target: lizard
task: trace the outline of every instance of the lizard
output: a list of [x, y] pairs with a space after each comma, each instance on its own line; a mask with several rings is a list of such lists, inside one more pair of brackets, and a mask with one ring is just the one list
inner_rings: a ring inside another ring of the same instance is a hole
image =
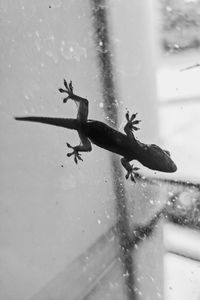
[[139, 168], [135, 167], [130, 163], [132, 160], [136, 160], [149, 169], [165, 172], [175, 172], [177, 169], [176, 165], [170, 157], [170, 152], [161, 148], [154, 144], [146, 144], [141, 142], [135, 137], [134, 132], [139, 129], [138, 125], [140, 121], [136, 119], [137, 113], [130, 115], [128, 110], [126, 113], [126, 123], [124, 127], [124, 133], [121, 132], [100, 121], [88, 119], [89, 107], [89, 103], [87, 99], [79, 96], [74, 93], [74, 89], [71, 80], [68, 84], [64, 78], [64, 88], [59, 88], [59, 93], [66, 93], [68, 96], [63, 99], [63, 103], [65, 103], [70, 99], [74, 101], [78, 104], [77, 118], [62, 118], [31, 116], [15, 117], [15, 120], [36, 122], [63, 127], [69, 129], [76, 130], [80, 138], [80, 144], [76, 146], [72, 146], [68, 143], [66, 143], [72, 152], [66, 154], [69, 157], [73, 156], [76, 164], [80, 161], [82, 161], [81, 152], [88, 152], [92, 150], [92, 143], [104, 149], [122, 156], [121, 163], [127, 172], [125, 176], [126, 179], [130, 178], [134, 182]]

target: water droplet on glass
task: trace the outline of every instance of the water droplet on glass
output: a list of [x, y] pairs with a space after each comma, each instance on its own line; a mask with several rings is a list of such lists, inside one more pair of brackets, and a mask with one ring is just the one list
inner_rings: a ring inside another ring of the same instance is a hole
[[100, 108], [103, 108], [104, 107], [104, 103], [102, 102], [100, 102], [99, 105]]

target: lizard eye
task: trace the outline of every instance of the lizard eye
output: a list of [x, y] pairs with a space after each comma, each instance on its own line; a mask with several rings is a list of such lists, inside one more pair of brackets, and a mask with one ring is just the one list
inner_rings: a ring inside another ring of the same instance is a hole
[[169, 156], [171, 156], [170, 152], [167, 150], [162, 150]]

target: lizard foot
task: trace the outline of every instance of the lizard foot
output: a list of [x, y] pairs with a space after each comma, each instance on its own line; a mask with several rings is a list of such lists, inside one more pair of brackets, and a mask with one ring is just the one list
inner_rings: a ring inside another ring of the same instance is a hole
[[63, 103], [66, 103], [69, 98], [71, 98], [71, 97], [73, 94], [73, 90], [72, 81], [69, 82], [69, 85], [65, 79], [64, 80], [64, 85], [66, 89], [59, 88], [59, 92], [62, 93], [67, 93], [68, 95], [67, 97], [63, 99]]
[[136, 167], [133, 167], [133, 165], [131, 165], [129, 170], [127, 170], [127, 173], [125, 177], [127, 180], [130, 176], [131, 181], [136, 182], [135, 179], [135, 175], [136, 175], [138, 170], [140, 169]]
[[72, 157], [70, 156], [74, 155], [74, 160], [77, 165], [78, 161], [79, 160], [83, 161], [83, 159], [81, 157], [81, 155], [76, 148], [76, 147], [71, 146], [69, 143], [66, 143], [69, 148], [73, 149], [73, 152], [67, 153], [67, 157]]
[[132, 131], [136, 130], [135, 131], [139, 130], [139, 128], [134, 125], [136, 125], [140, 123], [142, 121], [140, 120], [136, 120], [137, 113], [133, 114], [132, 115], [130, 118], [129, 111], [127, 111], [126, 116], [125, 114], [127, 121], [126, 127], [127, 127]]

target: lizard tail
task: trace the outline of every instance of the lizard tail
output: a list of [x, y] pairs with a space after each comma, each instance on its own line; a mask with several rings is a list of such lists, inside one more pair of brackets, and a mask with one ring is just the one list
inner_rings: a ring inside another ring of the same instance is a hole
[[78, 122], [77, 119], [76, 119], [58, 118], [34, 116], [29, 116], [25, 117], [14, 117], [15, 120], [22, 121], [27, 121], [41, 123], [57, 126], [66, 128], [71, 129], [77, 130], [78, 126]]

